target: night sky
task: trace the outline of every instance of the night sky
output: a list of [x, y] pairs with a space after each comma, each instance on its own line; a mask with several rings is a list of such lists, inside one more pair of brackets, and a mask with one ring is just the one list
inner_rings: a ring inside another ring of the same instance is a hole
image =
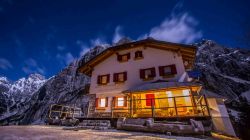
[[242, 35], [243, 25], [246, 20], [250, 18], [250, 9], [249, 11], [250, 2], [234, 0], [216, 0], [198, 1], [189, 0], [185, 1], [157, 0], [150, 1], [144, 0], [138, 1], [130, 0], [90, 0], [89, 2], [82, 0], [0, 0], [0, 76], [5, 76], [12, 80], [16, 80], [22, 77], [25, 77], [32, 73], [39, 73], [43, 75], [47, 78], [54, 75], [75, 59], [78, 58], [91, 47], [100, 44], [112, 44], [122, 37], [127, 36], [134, 40], [141, 39], [150, 36], [162, 40], [173, 42], [191, 44], [199, 41], [203, 38], [213, 40], [221, 44], [232, 47], [244, 47], [238, 44], [238, 38]]

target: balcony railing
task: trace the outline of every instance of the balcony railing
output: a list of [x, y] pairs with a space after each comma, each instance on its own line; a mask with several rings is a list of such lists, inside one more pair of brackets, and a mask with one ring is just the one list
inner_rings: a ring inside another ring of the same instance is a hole
[[[121, 117], [130, 117], [134, 118], [141, 117], [160, 117], [158, 118], [165, 117], [189, 117], [194, 116], [194, 117], [198, 116], [201, 117], [210, 116], [206, 98], [203, 96], [194, 96], [190, 95], [192, 96], [184, 96], [170, 97], [162, 98], [140, 99], [131, 99], [127, 100], [127, 107], [115, 107], [113, 104], [111, 109], [112, 115], [112, 117], [116, 118]], [[145, 104], [146, 102], [151, 105], [147, 106]]]

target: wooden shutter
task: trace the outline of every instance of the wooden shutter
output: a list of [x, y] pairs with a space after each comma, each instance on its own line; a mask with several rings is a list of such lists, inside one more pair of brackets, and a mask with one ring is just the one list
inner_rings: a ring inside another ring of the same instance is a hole
[[95, 101], [95, 106], [98, 107], [99, 103], [99, 99], [97, 97]]
[[106, 97], [105, 102], [105, 107], [108, 107], [108, 97]]
[[130, 53], [128, 53], [127, 55], [128, 61], [130, 58]]
[[102, 76], [98, 75], [97, 80], [97, 84], [101, 84], [101, 77]]
[[112, 97], [112, 107], [115, 107], [115, 97]]
[[141, 79], [145, 79], [145, 70], [144, 69], [140, 69], [140, 77]]
[[139, 57], [143, 57], [142, 51], [139, 51]]
[[138, 52], [140, 51], [136, 51], [135, 54], [135, 58], [138, 58], [139, 57], [139, 53]]
[[118, 61], [122, 61], [122, 55], [117, 54], [117, 59]]
[[156, 75], [156, 73], [155, 68], [151, 68], [151, 75], [152, 73], [151, 77], [155, 77]]
[[110, 74], [107, 74], [107, 83], [111, 82], [110, 81]]
[[[155, 104], [155, 99], [153, 98], [155, 98], [154, 95], [155, 94], [146, 94], [146, 106], [151, 106]], [[152, 103], [151, 101], [152, 98]]]
[[117, 99], [118, 98], [114, 97], [113, 98], [114, 107], [118, 106], [117, 105]]
[[123, 72], [124, 80], [125, 82], [127, 79], [127, 72]]
[[113, 75], [113, 82], [117, 82], [118, 80], [118, 75], [119, 74], [115, 73]]
[[124, 99], [124, 107], [127, 107], [127, 96], [125, 96]]
[[159, 66], [159, 74], [160, 76], [164, 76], [164, 66]]
[[177, 72], [175, 64], [169, 66], [171, 66], [171, 74], [177, 74]]

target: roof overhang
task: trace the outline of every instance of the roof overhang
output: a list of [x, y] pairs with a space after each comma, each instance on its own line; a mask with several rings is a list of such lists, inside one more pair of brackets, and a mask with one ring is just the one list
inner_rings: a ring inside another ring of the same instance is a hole
[[147, 83], [130, 89], [122, 92], [123, 93], [139, 93], [148, 92], [152, 92], [159, 91], [157, 92], [171, 90], [190, 89], [195, 87], [197, 88], [197, 92], [201, 91], [202, 85], [197, 83], [181, 82], [160, 82], [158, 83]]

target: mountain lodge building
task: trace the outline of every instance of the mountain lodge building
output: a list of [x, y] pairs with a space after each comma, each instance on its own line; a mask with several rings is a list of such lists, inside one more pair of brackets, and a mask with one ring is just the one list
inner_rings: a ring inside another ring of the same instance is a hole
[[95, 95], [95, 99], [89, 103], [88, 118], [118, 118], [122, 117], [133, 118], [146, 118], [169, 119], [188, 119], [192, 118], [208, 120], [212, 120], [215, 129], [235, 136], [224, 102], [223, 104], [224, 98], [212, 96], [206, 96], [205, 94], [201, 94], [202, 85], [189, 76], [188, 72], [193, 69], [196, 55], [196, 47], [191, 45], [187, 45], [167, 42], [151, 39], [147, 39], [110, 47], [99, 54], [87, 62], [83, 63], [78, 71], [91, 77], [89, 94]]

